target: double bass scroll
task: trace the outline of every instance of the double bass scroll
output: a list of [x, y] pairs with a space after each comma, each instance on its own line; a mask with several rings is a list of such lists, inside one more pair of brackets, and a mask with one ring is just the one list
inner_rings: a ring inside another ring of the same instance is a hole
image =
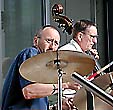
[[52, 16], [54, 21], [58, 23], [58, 27], [61, 28], [61, 27], [64, 28], [63, 32], [67, 32], [70, 36], [72, 34], [73, 24], [71, 19], [70, 19], [66, 16], [62, 15], [63, 11], [63, 6], [60, 4], [55, 4], [52, 8]]

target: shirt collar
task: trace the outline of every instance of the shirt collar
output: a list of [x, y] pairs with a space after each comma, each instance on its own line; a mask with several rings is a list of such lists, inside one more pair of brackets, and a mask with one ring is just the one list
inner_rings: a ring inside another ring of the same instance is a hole
[[73, 39], [69, 42], [78, 50], [76, 51], [83, 52], [81, 48], [78, 43], [74, 40]]

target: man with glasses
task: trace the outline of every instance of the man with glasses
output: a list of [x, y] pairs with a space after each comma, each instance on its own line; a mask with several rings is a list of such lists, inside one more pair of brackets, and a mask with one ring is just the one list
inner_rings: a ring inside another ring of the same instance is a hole
[[97, 35], [97, 29], [96, 25], [92, 22], [88, 20], [79, 20], [81, 21], [77, 21], [74, 26], [73, 29], [73, 34], [72, 32], [73, 39], [67, 44], [61, 47], [60, 50], [70, 50], [74, 51], [85, 52], [89, 50], [95, 55], [95, 58], [98, 58], [99, 57], [96, 49], [93, 49], [94, 44], [98, 43], [97, 42], [98, 33]]
[[[53, 51], [57, 51], [57, 50], [59, 46], [60, 39], [60, 35], [56, 28], [52, 26], [48, 25], [46, 26], [45, 26], [34, 36], [33, 43], [34, 45], [31, 47], [23, 49], [16, 57], [12, 63], [9, 69], [5, 82], [4, 81], [2, 100], [2, 106], [1, 110], [49, 110], [48, 96], [50, 96], [58, 92], [58, 84], [44, 84], [31, 82], [21, 76], [19, 72], [20, 65], [26, 60], [34, 56], [43, 53], [41, 52]], [[77, 84], [63, 83], [62, 86], [64, 89], [68, 89], [68, 88], [72, 89], [76, 89], [75, 90], [79, 88], [79, 85]], [[47, 73], [43, 73], [42, 76], [46, 74]], [[42, 70], [43, 72], [43, 67]], [[36, 63], [35, 61], [34, 63]], [[51, 77], [50, 75], [49, 77]], [[38, 76], [38, 73], [37, 74]]]
[[[73, 40], [72, 38], [68, 44], [66, 44], [59, 49], [62, 50], [68, 50], [82, 52], [84, 53], [87, 52], [94, 56], [95, 59], [99, 59], [99, 56], [97, 50], [94, 48], [93, 47], [96, 43], [97, 45], [97, 38], [98, 36], [96, 24], [91, 21], [83, 19], [78, 21], [74, 24], [72, 34]], [[69, 90], [64, 91], [64, 95], [65, 93], [68, 94], [73, 94], [74, 92], [74, 90]], [[75, 96], [68, 98], [69, 100]], [[88, 108], [91, 110], [92, 110], [92, 108]], [[68, 107], [70, 107], [69, 105]], [[76, 94], [76, 91], [75, 92]]]

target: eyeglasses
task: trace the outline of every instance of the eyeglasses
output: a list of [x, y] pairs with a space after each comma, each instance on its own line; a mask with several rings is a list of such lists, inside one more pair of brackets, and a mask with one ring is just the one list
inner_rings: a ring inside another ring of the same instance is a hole
[[92, 38], [98, 38], [98, 35], [93, 35], [87, 34], [83, 32], [81, 33], [88, 35]]
[[45, 39], [45, 41], [49, 44], [53, 44], [54, 41], [54, 45], [57, 46], [59, 45], [59, 41], [58, 43], [55, 39], [55, 41], [52, 39]]
[[89, 36], [93, 38], [97, 38], [99, 36], [97, 35], [89, 35], [88, 33]]

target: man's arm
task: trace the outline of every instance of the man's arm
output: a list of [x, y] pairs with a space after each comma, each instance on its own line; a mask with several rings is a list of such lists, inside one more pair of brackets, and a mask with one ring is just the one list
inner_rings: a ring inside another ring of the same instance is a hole
[[[58, 84], [48, 84], [34, 83], [35, 84], [31, 84], [26, 86], [22, 89], [23, 94], [26, 100], [27, 99], [40, 98], [53, 95], [54, 94], [58, 92]], [[71, 89], [75, 90], [80, 89], [80, 85], [77, 83], [73, 83], [75, 84], [71, 83], [67, 82], [69, 83], [63, 83], [62, 86], [63, 89]]]

